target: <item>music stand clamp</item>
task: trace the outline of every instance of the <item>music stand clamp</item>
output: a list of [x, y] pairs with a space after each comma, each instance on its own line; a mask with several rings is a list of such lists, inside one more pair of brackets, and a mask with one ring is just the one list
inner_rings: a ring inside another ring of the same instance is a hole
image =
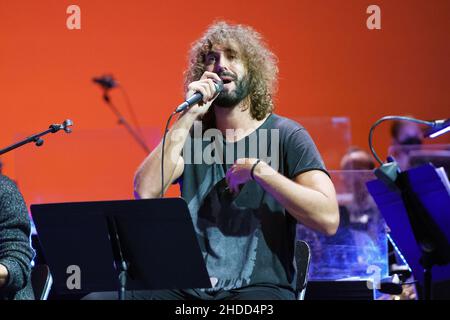
[[[443, 266], [450, 263], [450, 230], [446, 230], [450, 225], [450, 215], [446, 214], [450, 207], [450, 199], [448, 190], [432, 165], [428, 164], [398, 174], [394, 182], [397, 190], [392, 189], [392, 184], [380, 179], [367, 182], [367, 186], [376, 203], [394, 235], [397, 234], [398, 242], [403, 242], [402, 253], [412, 261], [417, 260], [423, 268], [424, 299], [431, 299], [432, 275], [432, 268], [437, 265]], [[415, 242], [418, 247], [412, 248], [413, 244], [407, 242]], [[413, 268], [413, 272], [418, 273], [417, 268]], [[419, 251], [420, 259], [415, 251]]]

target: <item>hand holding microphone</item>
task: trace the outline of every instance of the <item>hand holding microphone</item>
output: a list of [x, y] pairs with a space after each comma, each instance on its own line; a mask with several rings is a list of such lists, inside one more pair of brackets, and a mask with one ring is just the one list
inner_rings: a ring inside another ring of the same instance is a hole
[[166, 138], [169, 131], [169, 125], [172, 118], [176, 113], [183, 112], [193, 114], [196, 118], [200, 117], [206, 113], [214, 100], [223, 89], [223, 83], [219, 76], [215, 73], [209, 72], [204, 72], [200, 80], [190, 83], [188, 87], [188, 91], [186, 95], [186, 101], [181, 104], [172, 112], [167, 121], [164, 131], [161, 150], [161, 191], [160, 195], [163, 199], [165, 189], [164, 166], [164, 155]]
[[207, 112], [209, 108], [214, 100], [219, 94], [223, 89], [223, 83], [219, 76], [215, 73], [209, 72], [205, 72], [200, 79], [200, 80], [192, 82], [188, 87], [188, 91], [186, 95], [186, 101], [179, 105], [176, 110], [175, 113], [181, 112], [192, 106], [198, 105], [190, 109], [198, 115], [202, 115]]

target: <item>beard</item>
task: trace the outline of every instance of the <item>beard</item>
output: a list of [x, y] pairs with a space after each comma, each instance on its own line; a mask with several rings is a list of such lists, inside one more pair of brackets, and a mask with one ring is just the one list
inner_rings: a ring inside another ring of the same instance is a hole
[[217, 98], [214, 100], [214, 104], [219, 107], [226, 108], [231, 108], [239, 104], [242, 100], [248, 96], [249, 92], [249, 85], [248, 76], [245, 76], [239, 80], [235, 80], [236, 88], [232, 91], [224, 91], [226, 90], [221, 91]]

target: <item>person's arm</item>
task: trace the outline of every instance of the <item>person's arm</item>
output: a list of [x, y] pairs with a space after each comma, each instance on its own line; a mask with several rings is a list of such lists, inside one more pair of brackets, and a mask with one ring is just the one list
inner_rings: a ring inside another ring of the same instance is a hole
[[[298, 221], [306, 226], [323, 233], [327, 235], [332, 235], [336, 233], [339, 223], [339, 213], [335, 190], [330, 178], [323, 172], [319, 170], [311, 170], [299, 174], [292, 180], [284, 176], [261, 160], [256, 166], [254, 170], [254, 177], [256, 182], [266, 191], [270, 194]], [[239, 192], [239, 185], [243, 184], [251, 179], [250, 173], [253, 165], [258, 159], [242, 159], [234, 164], [227, 173], [227, 181], [230, 188], [233, 192]]]
[[31, 247], [30, 242], [31, 225], [26, 206], [22, 196], [16, 186], [14, 182], [3, 176], [0, 176], [0, 291], [16, 292], [25, 287], [30, 276], [31, 268], [31, 261], [34, 255], [34, 251]]
[[[298, 221], [306, 226], [330, 236], [336, 233], [339, 223], [339, 213], [335, 190], [330, 178], [323, 172], [319, 170], [313, 170], [302, 173], [298, 175], [292, 181], [276, 171], [264, 162], [257, 164], [254, 176], [256, 181], [282, 205], [286, 208], [289, 213]], [[272, 173], [269, 174], [260, 174], [265, 171]]]
[[[184, 162], [181, 156], [181, 152], [190, 129], [195, 119], [189, 112], [180, 117], [176, 123], [172, 127], [167, 134], [165, 147], [164, 168], [165, 175], [164, 178], [164, 191], [165, 193], [172, 181], [176, 180], [182, 173], [184, 168]], [[158, 145], [141, 164], [136, 173], [134, 183], [135, 196], [138, 198], [156, 198], [160, 196], [161, 192], [161, 162], [162, 140]], [[176, 134], [176, 140], [174, 137], [174, 131]]]
[[[169, 188], [170, 184], [182, 175], [184, 168], [184, 161], [181, 155], [182, 150], [190, 129], [195, 121], [207, 112], [211, 104], [215, 97], [215, 86], [212, 79], [220, 80], [216, 73], [205, 72], [199, 81], [192, 82], [188, 88], [188, 92], [186, 96], [189, 97], [196, 92], [202, 92], [204, 103], [195, 105], [183, 113], [167, 133], [164, 154], [164, 192]], [[143, 162], [137, 170], [134, 181], [134, 191], [136, 198], [158, 198], [161, 194], [161, 170], [162, 140], [158, 145]]]

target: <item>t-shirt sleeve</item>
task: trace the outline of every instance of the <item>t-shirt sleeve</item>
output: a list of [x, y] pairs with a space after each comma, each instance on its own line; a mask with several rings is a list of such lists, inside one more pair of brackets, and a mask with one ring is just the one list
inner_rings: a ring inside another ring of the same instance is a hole
[[298, 128], [287, 135], [285, 145], [285, 157], [287, 172], [287, 177], [291, 179], [304, 172], [312, 170], [320, 170], [329, 175], [327, 171], [321, 156], [314, 142], [308, 132], [303, 128]]

